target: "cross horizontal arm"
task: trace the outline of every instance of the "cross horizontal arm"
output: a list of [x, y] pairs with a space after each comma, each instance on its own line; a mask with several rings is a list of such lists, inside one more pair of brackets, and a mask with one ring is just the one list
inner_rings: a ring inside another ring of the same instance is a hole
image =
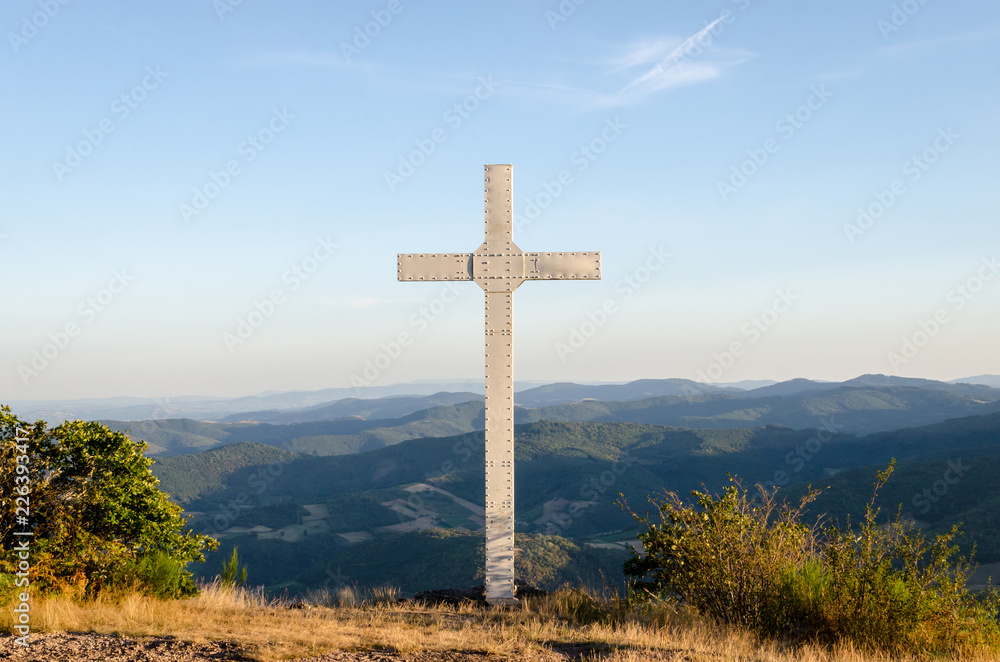
[[470, 264], [471, 253], [447, 254], [434, 253], [432, 254], [397, 254], [397, 277], [399, 281], [467, 281], [472, 280]]
[[547, 252], [545, 253], [525, 253], [525, 279], [530, 280], [581, 279], [601, 279], [601, 252]]

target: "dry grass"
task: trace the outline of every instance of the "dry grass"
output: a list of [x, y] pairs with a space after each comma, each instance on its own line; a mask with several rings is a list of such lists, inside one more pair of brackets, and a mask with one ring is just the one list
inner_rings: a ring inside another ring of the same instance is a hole
[[[888, 662], [891, 658], [844, 648], [830, 651], [811, 647], [790, 647], [774, 643], [759, 643], [751, 636], [713, 626], [683, 611], [665, 608], [653, 609], [640, 613], [611, 611], [610, 618], [591, 618], [581, 608], [580, 593], [566, 592], [524, 604], [524, 609], [484, 610], [473, 607], [426, 607], [390, 602], [391, 592], [375, 600], [363, 600], [348, 592], [328, 598], [340, 606], [296, 609], [251, 591], [209, 585], [193, 600], [163, 601], [135, 594], [84, 601], [66, 597], [39, 598], [32, 606], [33, 630], [90, 632], [136, 636], [172, 636], [192, 642], [219, 640], [234, 641], [259, 660], [268, 661], [321, 655], [332, 650], [435, 651], [472, 651], [519, 660], [561, 660], [570, 655], [611, 662], [659, 660], [769, 662]], [[12, 624], [11, 610], [0, 611], [0, 629], [9, 630]]]

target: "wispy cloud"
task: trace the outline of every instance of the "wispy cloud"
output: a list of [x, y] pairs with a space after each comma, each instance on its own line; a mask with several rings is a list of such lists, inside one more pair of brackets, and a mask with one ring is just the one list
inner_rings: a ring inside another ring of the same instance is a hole
[[[589, 69], [589, 79], [582, 85], [574, 85], [562, 75], [560, 83], [525, 80], [528, 76], [497, 77], [504, 94], [533, 94], [557, 103], [568, 103], [586, 109], [634, 105], [663, 90], [710, 80], [721, 76], [724, 70], [755, 57], [755, 53], [741, 49], [720, 47], [715, 42], [733, 21], [725, 19], [730, 14], [721, 16], [686, 38], [662, 35], [641, 38], [619, 48], [617, 52], [596, 61], [575, 63]], [[412, 85], [419, 79], [448, 79], [466, 81], [478, 81], [475, 76], [444, 71], [413, 70], [374, 63], [350, 62], [338, 53], [326, 52], [293, 51], [250, 55], [233, 60], [231, 64], [238, 66], [308, 67], [345, 69], [362, 68], [396, 78], [402, 73]], [[601, 91], [608, 89], [614, 85], [618, 86], [618, 92]]]
[[651, 62], [657, 61], [667, 56], [678, 47], [678, 40], [662, 36], [642, 38], [627, 45], [623, 53], [610, 58], [608, 63], [612, 65], [609, 73], [615, 73], [637, 67], [647, 65]]
[[663, 36], [634, 42], [623, 53], [610, 61], [611, 68], [609, 73], [633, 72], [631, 79], [615, 94], [602, 95], [597, 104], [607, 106], [633, 105], [662, 90], [712, 79], [718, 77], [726, 67], [737, 65], [753, 57], [754, 53], [741, 50], [720, 48], [714, 43], [717, 27], [720, 33], [724, 17], [720, 17], [684, 40]]
[[988, 29], [942, 36], [882, 47], [879, 51], [884, 54], [895, 57], [903, 57], [920, 54], [927, 51], [958, 45], [964, 45], [994, 39], [1000, 36], [1000, 27], [994, 27]]
[[[455, 94], [468, 94], [470, 83], [473, 88], [482, 81], [483, 74], [475, 74], [389, 66], [376, 62], [349, 61], [339, 53], [319, 51], [315, 52], [296, 51], [261, 53], [242, 56], [229, 61], [230, 65], [236, 67], [277, 67], [320, 68], [346, 70], [358, 70], [368, 74], [378, 74], [380, 80], [391, 80], [394, 85], [404, 84], [423, 89], [434, 89]], [[511, 81], [496, 81], [518, 85], [533, 85], [530, 83], [515, 83]]]

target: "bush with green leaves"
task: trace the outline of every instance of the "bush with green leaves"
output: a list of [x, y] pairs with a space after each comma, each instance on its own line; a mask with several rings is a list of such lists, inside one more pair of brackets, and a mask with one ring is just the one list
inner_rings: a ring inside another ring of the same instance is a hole
[[[0, 519], [0, 575], [15, 573], [16, 557], [11, 551], [16, 542], [15, 531], [25, 530], [14, 518], [17, 496], [27, 496], [29, 507], [31, 583], [35, 590], [75, 590], [92, 594], [108, 589], [137, 588], [166, 598], [196, 594], [197, 590], [187, 564], [204, 561], [203, 549], [216, 549], [216, 540], [188, 530], [180, 506], [171, 503], [149, 468], [153, 461], [143, 456], [146, 444], [94, 422], [71, 421], [49, 430], [45, 422], [25, 423], [12, 414], [9, 407], [0, 407], [0, 508], [6, 515]], [[27, 495], [19, 495], [15, 491], [28, 486]]]
[[1000, 598], [993, 590], [974, 596], [964, 587], [974, 567], [952, 544], [958, 528], [928, 541], [914, 524], [897, 515], [887, 523], [879, 523], [875, 499], [894, 469], [894, 461], [885, 472], [879, 472], [864, 521], [859, 526], [803, 522], [805, 507], [820, 493], [812, 489], [794, 507], [758, 485], [754, 498], [736, 479], [717, 496], [693, 491], [694, 504], [687, 504], [673, 491], [651, 500], [659, 517], [633, 515], [646, 529], [639, 535], [646, 553], [636, 553], [625, 563], [632, 599], [640, 603], [668, 598], [695, 608], [718, 622], [743, 627], [764, 638], [782, 638], [828, 644], [848, 642], [865, 649], [898, 653], [1000, 653]]

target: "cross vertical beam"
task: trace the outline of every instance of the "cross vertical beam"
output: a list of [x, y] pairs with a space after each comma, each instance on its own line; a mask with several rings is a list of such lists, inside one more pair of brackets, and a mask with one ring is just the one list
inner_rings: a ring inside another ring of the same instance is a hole
[[488, 600], [514, 598], [514, 497], [513, 474], [514, 446], [513, 427], [512, 312], [512, 292], [485, 292], [486, 323], [485, 362], [485, 483], [486, 571], [485, 576], [486, 596]]
[[526, 280], [600, 279], [600, 252], [525, 253], [513, 242], [512, 195], [512, 165], [485, 165], [485, 240], [474, 253], [420, 254], [398, 254], [397, 276], [400, 281], [475, 281], [485, 292], [485, 427], [486, 599], [492, 604], [514, 603], [514, 424], [512, 318], [514, 290]]

